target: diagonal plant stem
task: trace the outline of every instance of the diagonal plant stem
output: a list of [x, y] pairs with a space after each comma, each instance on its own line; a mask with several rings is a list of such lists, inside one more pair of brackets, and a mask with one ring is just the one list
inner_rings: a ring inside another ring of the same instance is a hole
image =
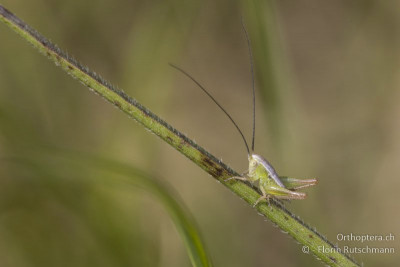
[[[9, 11], [0, 5], [0, 20], [20, 35], [42, 53], [63, 69], [74, 78], [78, 80], [94, 92], [102, 97], [165, 141], [200, 167], [245, 201], [252, 206], [260, 197], [259, 191], [240, 181], [234, 181], [224, 182], [226, 178], [239, 175], [239, 174], [163, 120], [119, 89], [115, 87], [87, 68], [83, 66]], [[285, 232], [286, 232], [303, 246], [303, 252], [309, 252], [330, 266], [360, 266], [352, 258], [344, 253], [330, 242], [321, 234], [305, 223], [297, 216], [289, 211], [279, 202], [272, 199], [270, 207], [264, 203], [257, 205], [255, 209]]]

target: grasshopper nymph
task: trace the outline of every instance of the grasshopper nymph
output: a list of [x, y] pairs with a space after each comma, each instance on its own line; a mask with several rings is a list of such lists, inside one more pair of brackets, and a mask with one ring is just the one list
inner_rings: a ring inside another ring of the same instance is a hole
[[269, 204], [269, 198], [274, 197], [278, 199], [288, 200], [297, 199], [304, 199], [307, 195], [302, 192], [296, 192], [295, 190], [315, 185], [318, 181], [315, 179], [299, 179], [283, 177], [278, 176], [273, 166], [263, 157], [254, 153], [255, 127], [255, 91], [254, 76], [252, 52], [249, 37], [243, 23], [242, 24], [243, 31], [245, 35], [249, 51], [252, 80], [253, 104], [253, 124], [252, 147], [251, 153], [244, 135], [236, 123], [228, 113], [205, 88], [188, 73], [182, 69], [170, 63], [172, 67], [180, 71], [198, 85], [200, 89], [207, 94], [220, 109], [221, 109], [234, 125], [240, 134], [243, 140], [247, 150], [249, 163], [249, 167], [247, 171], [240, 176], [231, 177], [225, 180], [226, 181], [235, 179], [238, 180], [248, 181], [257, 187], [261, 191], [262, 195], [254, 204], [255, 207], [261, 200], [266, 200]]

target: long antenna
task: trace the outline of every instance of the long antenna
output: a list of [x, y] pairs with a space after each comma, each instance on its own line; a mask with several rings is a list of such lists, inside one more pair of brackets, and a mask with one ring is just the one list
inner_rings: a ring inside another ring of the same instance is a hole
[[252, 142], [252, 152], [254, 152], [255, 142], [255, 85], [254, 70], [253, 53], [252, 55], [251, 44], [250, 39], [248, 33], [244, 24], [243, 18], [242, 17], [241, 22], [242, 28], [246, 38], [249, 54], [251, 71], [252, 79], [252, 83], [253, 103], [253, 123]]
[[249, 156], [250, 154], [250, 152], [249, 147], [245, 138], [242, 132], [231, 116], [228, 113], [216, 100], [205, 88], [188, 73], [179, 67], [171, 63], [169, 63], [170, 66], [176, 69], [181, 72], [189, 78], [203, 90], [214, 102], [228, 117], [230, 120], [234, 125], [240, 134], [245, 144], [248, 154]]

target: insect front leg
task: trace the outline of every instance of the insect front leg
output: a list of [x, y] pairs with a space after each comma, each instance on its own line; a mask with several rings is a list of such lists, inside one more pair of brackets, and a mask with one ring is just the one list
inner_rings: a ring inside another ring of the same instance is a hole
[[237, 180], [248, 181], [248, 178], [244, 176], [232, 176], [234, 177], [230, 177], [224, 180], [226, 182], [230, 180]]
[[230, 180], [236, 180], [249, 181], [248, 177], [247, 179], [248, 175], [247, 176], [248, 172], [249, 171], [247, 171], [243, 172], [240, 176], [236, 176], [230, 177], [226, 179], [223, 180], [226, 182]]

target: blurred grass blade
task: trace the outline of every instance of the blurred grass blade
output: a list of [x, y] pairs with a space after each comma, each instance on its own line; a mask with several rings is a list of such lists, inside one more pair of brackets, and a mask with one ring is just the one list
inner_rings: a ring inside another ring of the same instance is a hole
[[[96, 74], [80, 64], [20, 19], [0, 5], [0, 20], [20, 35], [37, 49], [66, 71], [70, 75], [101, 96], [165, 141], [223, 184], [250, 205], [253, 206], [260, 197], [260, 191], [240, 181], [224, 181], [229, 177], [240, 175], [207, 151], [136, 101], [120, 90], [116, 88]], [[272, 199], [270, 205], [263, 203], [256, 206], [256, 210], [304, 246], [309, 247], [311, 253], [319, 259], [331, 266], [354, 266], [358, 265], [350, 256], [340, 251], [329, 241], [312, 227], [303, 222], [299, 217], [293, 214], [278, 202]], [[320, 250], [321, 246], [327, 250]]]
[[[81, 163], [91, 163], [95, 167], [123, 175], [128, 178], [123, 182], [136, 186], [143, 187], [147, 192], [151, 192], [154, 196], [158, 198], [160, 204], [162, 204], [168, 212], [183, 240], [193, 266], [197, 267], [206, 266], [212, 266], [210, 258], [206, 251], [198, 230], [194, 221], [189, 211], [184, 207], [183, 202], [178, 200], [171, 192], [171, 190], [157, 180], [135, 168], [115, 161], [99, 158], [85, 157], [86, 160]], [[71, 157], [74, 158], [84, 158], [76, 154]]]
[[[87, 169], [89, 173], [94, 170], [107, 172], [105, 176], [108, 180], [113, 182], [113, 184], [122, 182], [124, 185], [139, 187], [156, 197], [158, 201], [166, 210], [173, 221], [183, 241], [193, 267], [205, 267], [212, 266], [209, 254], [207, 253], [198, 229], [194, 220], [190, 213], [181, 200], [176, 197], [177, 194], [165, 185], [153, 178], [149, 175], [131, 166], [111, 160], [82, 154], [69, 151], [51, 149], [51, 158], [47, 158], [43, 156], [43, 152], [35, 156], [31, 156], [27, 158], [14, 158], [10, 160], [13, 163], [19, 163], [43, 175], [49, 176], [48, 171], [52, 168], [42, 165], [50, 162], [56, 166], [61, 165], [76, 169], [81, 172]], [[54, 179], [55, 174], [50, 174]], [[72, 165], [79, 165], [78, 167]]]
[[269, 131], [274, 139], [273, 145], [277, 144], [279, 149], [280, 142], [284, 142], [287, 140], [281, 140], [282, 136], [282, 118], [283, 108], [281, 99], [287, 91], [289, 76], [288, 78], [285, 66], [285, 59], [282, 52], [282, 45], [276, 37], [279, 36], [277, 21], [277, 16], [275, 6], [275, 1], [265, 1], [255, 0], [253, 1], [241, 1], [242, 6], [252, 39], [252, 46], [255, 57], [257, 80], [262, 103], [265, 116], [269, 119], [266, 121], [270, 124]]

